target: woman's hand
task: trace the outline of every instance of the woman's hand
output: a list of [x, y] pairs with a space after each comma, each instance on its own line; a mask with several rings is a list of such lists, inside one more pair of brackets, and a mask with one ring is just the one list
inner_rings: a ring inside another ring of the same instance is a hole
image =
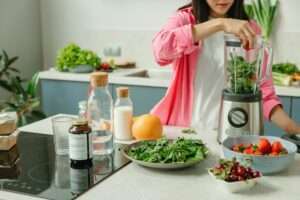
[[248, 21], [244, 20], [240, 20], [227, 18], [223, 18], [225, 19], [222, 19], [223, 31], [227, 33], [231, 33], [234, 34], [241, 39], [243, 47], [246, 47], [249, 43], [249, 48], [253, 48], [255, 43], [255, 39], [256, 35], [254, 31], [250, 25]]
[[291, 119], [287, 113], [285, 113], [285, 112], [281, 106], [277, 106], [272, 110], [271, 115], [271, 121], [275, 123], [276, 125], [282, 129], [287, 133], [292, 135], [293, 134], [300, 134], [300, 125], [295, 122], [295, 121]]

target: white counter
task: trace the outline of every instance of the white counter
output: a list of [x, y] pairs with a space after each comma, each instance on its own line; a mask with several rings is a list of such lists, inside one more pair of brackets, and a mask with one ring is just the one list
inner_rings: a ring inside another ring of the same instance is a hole
[[[171, 79], [159, 79], [145, 78], [129, 77], [126, 75], [133, 73], [139, 72], [146, 69], [140, 68], [136, 68], [134, 69], [123, 69], [117, 70], [112, 73], [110, 73], [109, 78], [109, 82], [113, 84], [135, 85], [140, 86], [163, 87], [167, 88], [169, 86], [170, 80]], [[89, 82], [89, 74], [81, 74], [69, 73], [59, 72], [52, 69], [52, 70], [40, 72], [40, 79], [57, 80], [74, 81], [85, 82]], [[300, 97], [300, 88], [298, 87], [283, 87], [277, 86], [275, 87], [277, 95], [281, 96], [285, 96]], [[171, 69], [162, 68], [162, 70], [169, 70], [171, 75]]]
[[[208, 176], [207, 169], [216, 163], [219, 158], [220, 148], [216, 141], [216, 132], [212, 131], [204, 131], [198, 130], [199, 136], [208, 146], [210, 150], [210, 154], [207, 160], [195, 167], [183, 170], [170, 171], [154, 170], [131, 164], [91, 190], [79, 199], [97, 200], [101, 195], [101, 199], [118, 200], [122, 199], [139, 200], [151, 200], [155, 199], [164, 200], [181, 200], [185, 199], [192, 200], [197, 200], [201, 199], [206, 200], [252, 200], [296, 199], [300, 199], [300, 192], [299, 188], [300, 178], [300, 156], [297, 155], [296, 160], [289, 169], [279, 174], [263, 177], [260, 183], [251, 190], [247, 192], [239, 194], [231, 194], [221, 188], [217, 187], [215, 180]], [[173, 138], [180, 135], [180, 129], [172, 127], [166, 127], [165, 132], [169, 137]]]
[[[170, 80], [156, 79], [150, 78], [128, 77], [129, 74], [131, 74], [143, 71], [144, 70], [146, 70], [142, 68], [135, 68], [131, 69], [119, 69], [109, 74], [109, 83], [114, 84], [132, 85], [143, 86], [158, 87], [162, 87], [167, 88], [169, 84]], [[40, 79], [53, 80], [70, 81], [85, 82], [89, 82], [90, 80], [90, 75], [88, 74], [71, 73], [65, 72], [59, 72], [52, 69], [51, 70], [40, 72], [39, 75]], [[170, 71], [171, 74], [171, 70], [166, 70]]]
[[[210, 150], [210, 154], [207, 160], [194, 167], [183, 170], [167, 171], [154, 170], [138, 166], [134, 164], [130, 164], [106, 180], [96, 186], [78, 199], [98, 200], [100, 198], [103, 200], [151, 200], [155, 199], [160, 200], [181, 200], [185, 199], [192, 200], [197, 200], [201, 199], [208, 200], [214, 200], [218, 199], [223, 200], [257, 200], [292, 199], [299, 199], [300, 195], [299, 185], [300, 181], [300, 155], [296, 155], [296, 161], [291, 165], [289, 169], [279, 174], [263, 177], [262, 181], [249, 192], [238, 194], [231, 194], [217, 187], [215, 181], [207, 174], [207, 169], [216, 163], [219, 158], [220, 148], [216, 141], [216, 132], [212, 131], [198, 130], [199, 135], [190, 135], [189, 137], [201, 138], [208, 146]], [[42, 130], [44, 134], [51, 134], [51, 124], [49, 118], [20, 129], [23, 131], [38, 132]], [[171, 138], [175, 138], [181, 135], [181, 128], [175, 127], [164, 127], [164, 131], [167, 136]], [[7, 193], [0, 192], [1, 198], [7, 196], [1, 196]], [[24, 196], [24, 200], [31, 199]], [[11, 192], [9, 195], [12, 196]]]

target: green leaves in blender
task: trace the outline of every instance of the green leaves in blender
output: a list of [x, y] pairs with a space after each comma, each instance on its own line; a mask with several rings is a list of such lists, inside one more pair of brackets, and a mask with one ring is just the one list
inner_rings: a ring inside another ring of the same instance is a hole
[[248, 94], [252, 93], [252, 94], [256, 93], [256, 67], [256, 63], [250, 63], [245, 60], [242, 56], [235, 56], [231, 54], [230, 55], [231, 59], [229, 60], [228, 65], [227, 71], [229, 80], [230, 82], [229, 91], [233, 93], [240, 94]]

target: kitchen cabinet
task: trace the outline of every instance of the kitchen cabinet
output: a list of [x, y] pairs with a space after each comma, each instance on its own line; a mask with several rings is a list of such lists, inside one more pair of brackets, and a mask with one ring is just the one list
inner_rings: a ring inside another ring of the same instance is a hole
[[149, 113], [149, 112], [153, 107], [155, 104], [159, 102], [161, 98], [165, 95], [167, 89], [165, 88], [153, 87], [143, 86], [123, 85], [113, 84], [112, 87], [113, 91], [112, 95], [114, 100], [115, 99], [117, 98], [116, 93], [116, 88], [122, 86], [128, 87], [129, 89], [129, 94], [134, 106], [134, 115], [140, 115], [145, 113]]
[[[88, 96], [89, 84], [88, 82], [68, 81], [59, 80], [55, 80], [41, 79], [41, 94], [42, 108], [46, 115], [49, 116], [61, 113], [70, 114], [78, 114], [78, 102], [83, 100], [87, 100]], [[143, 86], [126, 85], [114, 84], [109, 84], [109, 90], [112, 95], [114, 102], [116, 99], [116, 88], [122, 86], [129, 87], [130, 92], [130, 96], [133, 102], [134, 106], [134, 115], [138, 115], [148, 113], [151, 109], [165, 94], [166, 88]]]
[[[264, 127], [265, 129], [264, 131], [265, 135], [278, 136], [282, 136], [284, 133], [284, 131], [276, 126], [276, 125], [268, 121], [265, 121]], [[288, 113], [291, 117], [292, 103], [292, 97], [282, 96], [280, 96], [281, 101], [283, 105], [283, 107], [286, 113]], [[298, 111], [300, 108], [299, 106]], [[300, 103], [299, 104], [300, 106]]]
[[291, 115], [293, 119], [299, 123], [300, 123], [300, 98], [298, 97], [293, 97], [292, 100], [292, 104]]
[[[48, 117], [49, 116], [61, 113], [70, 114], [78, 114], [78, 102], [83, 100], [87, 100], [88, 96], [89, 84], [88, 82], [66, 81], [57, 80], [53, 80], [41, 79], [41, 95], [42, 109]], [[109, 85], [110, 92], [112, 92], [112, 87], [113, 86]]]

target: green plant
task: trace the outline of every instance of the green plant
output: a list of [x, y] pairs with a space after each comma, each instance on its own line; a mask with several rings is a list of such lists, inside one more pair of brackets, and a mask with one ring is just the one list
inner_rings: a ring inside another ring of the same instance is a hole
[[78, 45], [71, 43], [64, 48], [59, 51], [56, 61], [56, 69], [60, 71], [67, 71], [71, 68], [74, 68], [79, 65], [89, 65], [95, 68], [99, 66], [101, 62], [101, 61], [100, 57], [95, 54], [97, 53], [91, 52], [93, 51], [81, 49]]
[[276, 12], [278, 8], [279, 1], [277, 0], [247, 0], [245, 3], [245, 10], [248, 16], [253, 19], [259, 24], [262, 29], [262, 37], [263, 37], [265, 41], [269, 41], [270, 39], [276, 14]]
[[229, 87], [230, 91], [230, 92], [238, 94], [244, 94], [255, 93], [256, 91], [256, 70], [255, 63], [249, 63], [245, 61], [243, 57], [239, 56], [235, 56], [231, 55], [231, 59], [228, 64], [228, 68], [227, 68], [230, 85]]
[[288, 63], [278, 63], [273, 65], [272, 67], [272, 71], [275, 72], [285, 74], [291, 75], [295, 73], [300, 72], [300, 70], [298, 68], [296, 64], [290, 63], [286, 62]]
[[0, 56], [0, 87], [4, 89], [10, 93], [9, 98], [0, 104], [0, 112], [10, 111], [14, 111], [17, 113], [18, 117], [19, 126], [22, 126], [28, 123], [44, 118], [45, 116], [39, 109], [40, 104], [40, 100], [37, 95], [38, 73], [35, 74], [30, 81], [25, 81], [19, 77], [20, 72], [15, 68], [11, 65], [17, 61], [18, 57], [9, 58], [6, 52], [3, 49]]

